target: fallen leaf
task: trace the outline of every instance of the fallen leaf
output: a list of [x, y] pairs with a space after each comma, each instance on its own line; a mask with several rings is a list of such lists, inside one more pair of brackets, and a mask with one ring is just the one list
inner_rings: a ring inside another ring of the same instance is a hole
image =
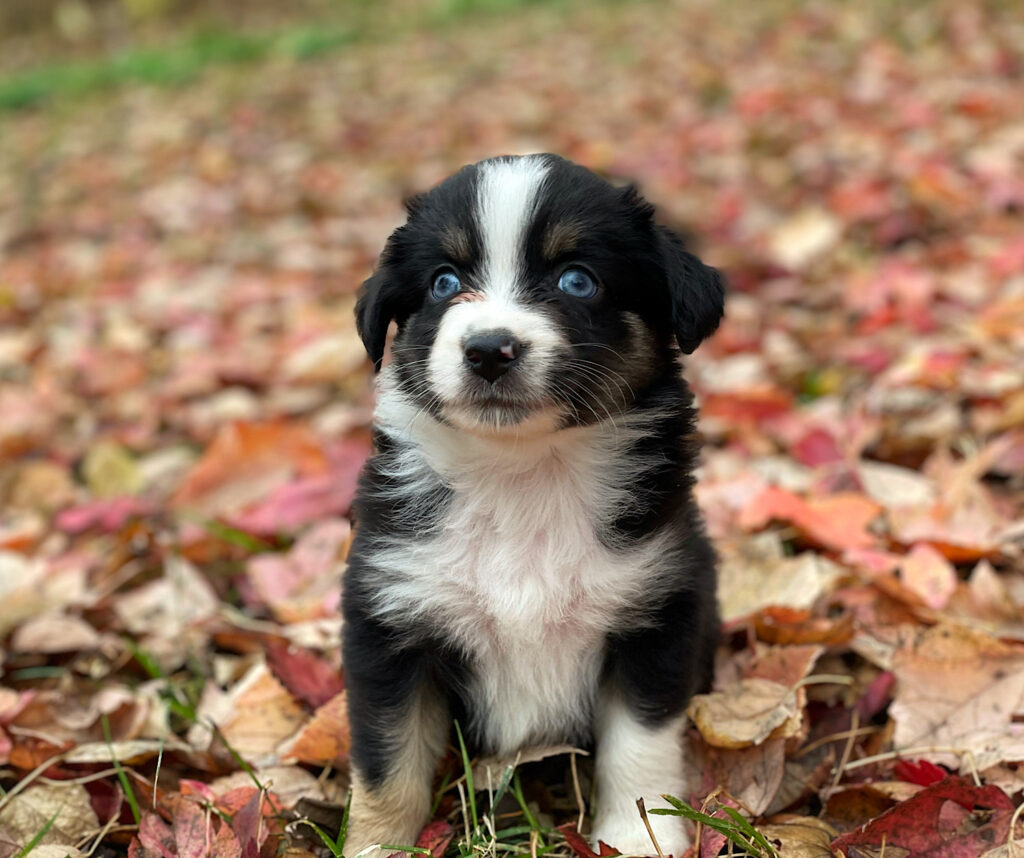
[[344, 682], [339, 670], [311, 651], [279, 640], [270, 640], [266, 647], [267, 664], [271, 672], [287, 689], [297, 699], [315, 708], [321, 706], [344, 690]]
[[586, 839], [575, 830], [575, 823], [568, 823], [557, 828], [564, 837], [567, 844], [575, 855], [579, 858], [612, 858], [621, 854], [615, 849], [602, 841], [598, 842], [599, 852], [594, 852]]
[[15, 652], [59, 653], [91, 650], [99, 646], [102, 637], [93, 627], [80, 618], [64, 615], [43, 615], [30, 620], [22, 624], [11, 638], [11, 649]]
[[216, 712], [210, 715], [234, 750], [252, 764], [261, 765], [277, 762], [277, 748], [307, 721], [307, 717], [298, 703], [272, 675], [263, 663], [254, 667], [232, 690], [226, 701], [224, 713]]
[[282, 422], [256, 423], [240, 421], [223, 426], [202, 457], [189, 472], [173, 500], [174, 504], [198, 514], [212, 517], [234, 514], [244, 507], [265, 497], [272, 491], [295, 477], [307, 477], [327, 473], [329, 461], [321, 445], [309, 429], [301, 425]]
[[346, 695], [343, 691], [316, 710], [312, 718], [291, 741], [281, 748], [281, 756], [286, 759], [295, 759], [302, 762], [320, 765], [341, 765], [347, 761], [350, 747], [350, 739]]
[[415, 844], [417, 848], [427, 849], [434, 858], [443, 858], [448, 846], [455, 835], [455, 830], [449, 823], [443, 820], [435, 820], [427, 825], [421, 832]]
[[0, 810], [0, 828], [17, 842], [26, 845], [53, 820], [39, 844], [69, 846], [79, 842], [85, 835], [94, 833], [101, 824], [92, 808], [88, 792], [83, 785], [75, 783], [37, 783], [11, 798]]
[[897, 681], [895, 697], [889, 713], [895, 723], [893, 742], [896, 750], [920, 747], [955, 748], [959, 755], [940, 751], [916, 754], [922, 758], [949, 765], [983, 769], [1006, 760], [1024, 760], [1024, 735], [1016, 721], [1016, 713], [1024, 711], [1024, 649], [1001, 643], [981, 633], [958, 626], [942, 625], [916, 632], [898, 646], [893, 655], [892, 669]]
[[736, 749], [721, 748], [699, 743], [693, 750], [693, 757], [698, 764], [702, 779], [700, 792], [705, 795], [720, 786], [725, 787], [729, 794], [755, 815], [763, 813], [772, 803], [778, 793], [784, 776], [786, 739], [782, 738], [770, 738], [758, 745]]
[[767, 739], [797, 735], [801, 731], [802, 714], [798, 706], [796, 691], [789, 687], [766, 679], [754, 678], [739, 681], [720, 691], [694, 696], [686, 711], [706, 742], [719, 748], [741, 748], [760, 744]]
[[900, 577], [904, 585], [920, 597], [927, 606], [937, 611], [945, 607], [956, 588], [957, 578], [955, 570], [942, 554], [927, 544], [919, 544], [914, 546], [902, 561], [900, 567]]
[[786, 557], [777, 534], [769, 531], [724, 547], [719, 572], [719, 589], [722, 617], [726, 623], [738, 621], [770, 606], [785, 606], [793, 609], [810, 608], [818, 598], [840, 574], [842, 569], [828, 559], [807, 551], [794, 557]]
[[[993, 843], [1006, 840], [1015, 804], [997, 787], [977, 787], [964, 778], [949, 777], [895, 806], [857, 831], [842, 835], [832, 842], [832, 848], [840, 854], [852, 858], [863, 848], [884, 846], [906, 849], [916, 858], [974, 858]], [[946, 814], [949, 804], [962, 809], [962, 813]]]
[[778, 851], [785, 858], [833, 858], [831, 843], [838, 836], [838, 832], [831, 826], [822, 820], [811, 817], [791, 817], [784, 820], [759, 826], [758, 830]]
[[793, 523], [813, 542], [835, 550], [872, 547], [877, 540], [866, 529], [882, 510], [875, 502], [862, 495], [850, 493], [833, 495], [822, 498], [805, 500], [793, 493], [771, 485], [740, 512], [739, 525], [748, 530], [763, 528], [770, 520], [777, 519]]
[[769, 235], [769, 251], [775, 262], [788, 269], [795, 270], [802, 269], [831, 248], [839, 239], [842, 233], [842, 223], [829, 212], [820, 208], [807, 208], [793, 215], [779, 224]]
[[88, 451], [82, 463], [82, 473], [93, 495], [98, 498], [106, 499], [135, 494], [141, 486], [141, 477], [136, 461], [123, 446], [111, 441], [100, 441]]

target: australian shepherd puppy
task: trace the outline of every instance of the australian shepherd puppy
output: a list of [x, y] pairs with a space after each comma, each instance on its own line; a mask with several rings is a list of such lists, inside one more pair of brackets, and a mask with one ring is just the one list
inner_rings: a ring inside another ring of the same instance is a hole
[[[567, 742], [596, 747], [596, 805], [591, 836], [635, 856], [656, 851], [635, 805], [664, 806], [661, 793], [685, 794], [681, 737], [687, 700], [709, 685], [717, 633], [715, 558], [692, 495], [692, 472], [698, 452], [692, 395], [680, 374], [679, 349], [688, 354], [717, 327], [723, 311], [723, 280], [652, 219], [654, 210], [632, 187], [620, 188], [557, 156], [500, 157], [471, 165], [408, 204], [408, 220], [389, 237], [377, 271], [365, 284], [356, 308], [358, 331], [376, 368], [382, 363], [389, 323], [398, 323], [389, 366], [380, 373], [374, 452], [362, 475], [355, 510], [358, 528], [344, 581], [344, 654], [352, 743], [353, 800], [346, 855], [373, 844], [411, 844], [428, 819], [434, 773], [456, 719], [473, 751], [510, 756], [525, 746]], [[662, 851], [680, 856], [689, 842], [679, 817], [650, 817]]]

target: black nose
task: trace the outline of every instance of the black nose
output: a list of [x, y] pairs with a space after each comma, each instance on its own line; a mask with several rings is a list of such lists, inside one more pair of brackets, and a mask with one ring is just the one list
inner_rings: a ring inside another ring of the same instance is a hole
[[507, 372], [510, 367], [519, 357], [521, 350], [519, 341], [506, 332], [489, 332], [470, 336], [466, 341], [464, 347], [465, 358], [473, 372], [492, 383]]

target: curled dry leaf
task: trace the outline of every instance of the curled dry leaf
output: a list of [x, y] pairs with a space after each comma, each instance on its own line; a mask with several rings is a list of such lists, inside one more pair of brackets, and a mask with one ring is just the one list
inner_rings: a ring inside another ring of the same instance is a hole
[[690, 703], [687, 712], [704, 739], [710, 745], [721, 748], [743, 748], [761, 743], [770, 738], [794, 736], [801, 731], [802, 713], [797, 701], [797, 692], [788, 686], [760, 678], [742, 679], [721, 691], [695, 696]]
[[721, 612], [725, 622], [737, 621], [770, 606], [777, 605], [789, 608], [810, 608], [842, 571], [835, 563], [817, 554], [805, 552], [794, 557], [786, 557], [777, 533], [768, 532], [725, 545], [719, 575]]
[[53, 822], [39, 843], [66, 846], [78, 843], [84, 835], [94, 833], [99, 827], [99, 821], [92, 807], [89, 794], [83, 785], [75, 783], [37, 783], [12, 798], [0, 810], [0, 830], [4, 831], [24, 848], [53, 818]]
[[830, 843], [840, 834], [831, 826], [822, 820], [812, 817], [792, 817], [785, 820], [759, 826], [758, 830], [778, 851], [785, 858], [834, 858]]

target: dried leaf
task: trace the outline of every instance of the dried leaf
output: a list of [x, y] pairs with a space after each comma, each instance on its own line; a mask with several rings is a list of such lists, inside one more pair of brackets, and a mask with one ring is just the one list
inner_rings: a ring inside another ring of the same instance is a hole
[[796, 692], [789, 687], [763, 678], [743, 679], [721, 691], [695, 696], [690, 703], [687, 712], [704, 739], [713, 746], [723, 748], [741, 748], [760, 744], [767, 739], [798, 735], [801, 728], [801, 712], [798, 706]]

